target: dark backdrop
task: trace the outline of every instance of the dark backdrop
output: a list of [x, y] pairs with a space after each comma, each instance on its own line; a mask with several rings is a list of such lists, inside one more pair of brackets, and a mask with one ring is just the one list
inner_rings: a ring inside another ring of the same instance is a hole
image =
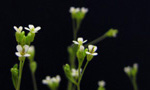
[[[104, 34], [108, 29], [113, 28], [118, 29], [119, 33], [116, 38], [108, 38], [101, 42], [97, 44], [98, 50], [99, 55], [94, 58], [90, 63], [84, 75], [81, 86], [81, 90], [96, 90], [98, 86], [97, 84], [98, 80], [105, 80], [107, 90], [132, 90], [132, 87], [128, 78], [123, 71], [123, 68], [128, 65], [132, 65], [134, 62], [139, 63], [138, 84], [140, 90], [149, 90], [150, 72], [149, 68], [150, 62], [149, 55], [150, 45], [149, 41], [150, 29], [150, 9], [149, 5], [148, 0], [58, 0], [29, 0], [31, 1], [23, 0], [18, 1], [14, 0], [9, 1], [1, 1], [0, 16], [0, 40], [1, 44], [0, 55], [1, 59], [0, 68], [0, 86], [1, 90], [14, 90], [11, 79], [10, 69], [14, 64], [19, 62], [16, 55], [15, 57], [16, 48], [17, 42], [16, 44], [14, 33], [15, 35], [15, 31], [13, 28], [14, 25], [19, 26], [28, 26], [28, 24], [33, 24], [36, 26], [41, 26], [42, 28], [36, 36], [34, 43], [32, 43], [36, 48], [36, 60], [38, 64], [38, 68], [36, 74], [38, 86], [39, 90], [49, 90], [46, 86], [41, 83], [42, 79], [44, 79], [46, 75], [54, 76], [60, 74], [62, 78], [60, 86], [60, 90], [66, 90], [67, 80], [63, 74], [62, 65], [68, 63], [68, 59], [67, 46], [72, 43], [72, 27], [70, 15], [69, 10], [70, 6], [81, 7], [83, 6], [89, 8], [89, 11], [81, 26], [79, 35], [90, 41]], [[32, 90], [32, 83], [30, 73], [28, 66], [28, 60], [26, 60], [24, 69], [23, 73], [23, 77], [21, 86], [21, 90]]]

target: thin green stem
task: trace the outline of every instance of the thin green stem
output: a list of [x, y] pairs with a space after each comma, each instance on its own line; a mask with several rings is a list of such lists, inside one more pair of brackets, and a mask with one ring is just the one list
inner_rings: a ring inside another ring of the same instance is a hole
[[73, 84], [69, 81], [68, 80], [68, 85], [67, 90], [72, 90], [72, 86]]
[[86, 68], [87, 68], [87, 66], [89, 62], [90, 61], [87, 61], [82, 72], [81, 76], [79, 78], [78, 83], [79, 85], [81, 81]]
[[72, 19], [73, 31], [73, 39], [76, 40], [76, 35], [77, 37], [76, 32], [75, 25], [75, 21], [76, 20]]
[[34, 90], [38, 90], [37, 87], [37, 85], [35, 75], [33, 72], [31, 72], [33, 81]]
[[[89, 62], [88, 60], [85, 65], [81, 75], [79, 73], [79, 77], [77, 85], [77, 90], [80, 90], [80, 83], [81, 81], [86, 68]], [[80, 65], [79, 68], [81, 68]], [[80, 69], [79, 70], [80, 72]]]
[[90, 44], [95, 44], [101, 41], [107, 37], [105, 34], [92, 41], [84, 45], [87, 46]]
[[20, 59], [19, 72], [19, 74], [17, 86], [16, 90], [20, 90], [21, 79], [22, 77], [22, 72], [25, 60], [24, 56], [23, 58], [22, 56]]
[[136, 77], [133, 77], [132, 82], [134, 90], [138, 90], [137, 84], [136, 81]]

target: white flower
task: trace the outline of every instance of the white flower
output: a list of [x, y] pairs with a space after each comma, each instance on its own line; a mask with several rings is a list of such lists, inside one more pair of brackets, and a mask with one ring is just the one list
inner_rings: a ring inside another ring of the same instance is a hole
[[28, 27], [30, 28], [25, 27], [25, 29], [32, 32], [32, 33], [36, 33], [42, 28], [40, 26], [36, 27], [33, 26], [35, 25], [29, 24]]
[[88, 9], [84, 7], [82, 7], [81, 10], [81, 12], [85, 14], [86, 13], [88, 12]]
[[86, 42], [88, 41], [86, 40], [84, 40], [84, 42], [82, 37], [80, 37], [76, 40], [78, 41], [74, 41], [73, 39], [73, 43], [76, 44], [81, 45]]
[[124, 68], [124, 72], [126, 73], [130, 73], [131, 69], [131, 68], [132, 67], [128, 66]]
[[[73, 69], [75, 68], [71, 69], [71, 75], [74, 77], [78, 77], [79, 75], [78, 69]], [[80, 69], [80, 74], [82, 71], [82, 69]]]
[[49, 84], [58, 83], [58, 85], [61, 80], [61, 78], [58, 74], [56, 77], [52, 77], [52, 79], [50, 76], [46, 76], [46, 79], [42, 80], [42, 83], [48, 85]]
[[17, 45], [16, 48], [18, 52], [14, 53], [19, 57], [29, 57], [31, 55], [27, 53], [27, 52], [29, 48], [29, 46], [28, 45], [24, 45], [23, 48], [21, 45]]
[[92, 45], [88, 45], [88, 50], [90, 50], [86, 52], [86, 54], [95, 56], [99, 54], [95, 52], [97, 50], [97, 46]]
[[138, 65], [139, 64], [135, 63], [133, 64], [133, 68], [138, 69]]
[[102, 87], [104, 87], [106, 83], [104, 83], [106, 82], [102, 80], [98, 82], [98, 85]]
[[15, 25], [14, 28], [16, 31], [16, 32], [21, 33], [21, 32], [23, 28], [24, 27], [20, 26], [19, 27], [18, 29]]
[[70, 7], [70, 8], [69, 12], [72, 13], [76, 13], [80, 11], [80, 8]]

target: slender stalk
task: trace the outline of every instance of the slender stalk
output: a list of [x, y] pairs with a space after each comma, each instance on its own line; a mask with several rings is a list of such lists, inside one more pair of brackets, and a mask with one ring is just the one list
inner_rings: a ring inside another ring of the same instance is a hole
[[76, 20], [72, 19], [73, 31], [73, 38], [75, 41], [77, 37], [76, 32], [75, 25], [75, 21]]
[[138, 90], [137, 84], [136, 81], [136, 77], [133, 77], [132, 81], [133, 87], [134, 90]]
[[20, 87], [22, 75], [23, 66], [24, 66], [25, 59], [26, 58], [22, 57], [20, 59], [19, 72], [18, 82], [16, 90], [20, 90]]
[[36, 75], [32, 72], [31, 71], [32, 77], [33, 82], [34, 90], [38, 90], [37, 87], [37, 85], [35, 76]]
[[87, 68], [87, 66], [89, 62], [90, 61], [87, 61], [82, 72], [81, 76], [79, 78], [78, 83], [79, 85], [81, 81], [86, 68]]
[[[80, 90], [80, 83], [84, 73], [87, 66], [89, 62], [90, 61], [87, 61], [84, 67], [83, 71], [81, 75], [79, 73], [79, 77], [77, 85], [77, 90]], [[79, 68], [81, 68], [80, 65]], [[80, 72], [80, 69], [79, 70]]]
[[101, 41], [107, 37], [105, 34], [92, 41], [84, 45], [87, 46], [90, 44], [95, 44]]

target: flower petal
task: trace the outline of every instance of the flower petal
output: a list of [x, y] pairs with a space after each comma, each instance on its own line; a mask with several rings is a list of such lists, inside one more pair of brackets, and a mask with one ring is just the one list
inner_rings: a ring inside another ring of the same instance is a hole
[[31, 55], [29, 54], [25, 54], [24, 57], [29, 57]]
[[25, 45], [23, 46], [25, 50], [25, 53], [28, 51], [29, 47], [28, 45]]
[[87, 40], [84, 40], [83, 43], [87, 42]]
[[80, 44], [76, 41], [71, 41], [75, 44]]
[[29, 27], [30, 29], [34, 28], [34, 25], [30, 24], [29, 23]]
[[21, 45], [17, 45], [16, 48], [18, 52], [22, 52], [22, 46]]
[[46, 80], [50, 80], [52, 78], [50, 76], [46, 76]]
[[16, 52], [16, 54], [15, 52], [16, 56], [20, 57], [23, 56], [19, 53], [21, 52]]
[[15, 25], [14, 28], [17, 32], [18, 30], [18, 29]]
[[81, 37], [80, 37], [76, 40], [79, 42], [83, 42], [83, 38]]
[[20, 25], [19, 30], [22, 31], [23, 27], [21, 26]]
[[24, 29], [28, 30], [29, 32], [30, 30], [30, 29], [26, 27]]
[[97, 46], [94, 46], [94, 52], [97, 50]]
[[86, 52], [86, 54], [92, 54], [90, 52]]
[[99, 54], [97, 53], [92, 53], [91, 55], [95, 56]]
[[88, 45], [89, 52], [91, 52], [93, 48], [93, 45]]
[[36, 27], [34, 30], [35, 34], [36, 33], [42, 28], [40, 27]]
[[47, 80], [42, 80], [42, 83], [47, 85], [48, 84]]

